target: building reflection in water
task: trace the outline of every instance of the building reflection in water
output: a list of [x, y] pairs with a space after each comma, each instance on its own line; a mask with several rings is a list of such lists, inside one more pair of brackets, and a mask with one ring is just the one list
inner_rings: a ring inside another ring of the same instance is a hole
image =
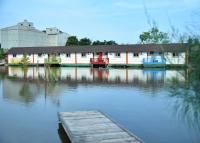
[[[55, 68], [33, 67], [23, 69], [18, 67], [7, 67], [9, 68], [0, 69], [0, 78], [2, 79], [3, 97], [7, 99], [12, 101], [16, 101], [28, 105], [34, 102], [39, 97], [44, 98], [39, 95], [45, 95], [44, 100], [47, 98], [56, 105], [59, 106], [60, 102], [59, 95], [72, 91], [76, 90], [78, 86], [97, 86], [104, 87], [115, 86], [120, 88], [127, 87], [135, 89], [139, 89], [144, 95], [149, 95], [149, 92], [145, 91], [152, 91], [156, 93], [160, 93], [161, 89], [165, 91], [163, 92], [168, 99], [172, 98], [173, 99], [168, 101], [171, 106], [169, 106], [180, 120], [184, 120], [192, 128], [197, 128], [197, 130], [200, 130], [200, 91], [199, 81], [193, 80], [191, 75], [186, 75], [185, 70], [146, 69], [103, 69], [81, 68]], [[59, 124], [58, 131], [60, 139], [63, 143], [67, 142], [65, 133], [64, 133], [62, 128]], [[151, 94], [154, 95], [161, 95], [159, 94]], [[191, 79], [191, 83], [189, 79]]]
[[53, 81], [57, 81], [62, 82], [66, 81], [83, 82], [96, 82], [94, 81], [113, 83], [129, 83], [140, 82], [144, 84], [146, 84], [159, 81], [159, 83], [164, 83], [169, 79], [175, 77], [180, 80], [183, 81], [185, 80], [185, 75], [184, 71], [169, 70], [159, 69], [161, 70], [156, 69], [152, 70], [144, 69], [104, 69], [82, 68], [46, 68], [40, 67], [24, 68], [8, 67], [8, 76], [10, 77], [14, 77], [20, 80], [20, 79], [25, 80], [36, 80]]
[[148, 69], [106, 69], [84, 68], [55, 68], [33, 67], [26, 68], [16, 67], [8, 67], [7, 69], [1, 70], [1, 76], [7, 74], [7, 78], [3, 79], [3, 95], [5, 98], [14, 100], [22, 102], [26, 104], [33, 102], [38, 95], [45, 95], [45, 99], [47, 97], [52, 98], [53, 103], [59, 106], [59, 95], [65, 90], [75, 90], [78, 85], [84, 85], [88, 86], [92, 85], [105, 86], [136, 87], [141, 89], [139, 90], [151, 90], [156, 92], [165, 85], [169, 83], [170, 79], [175, 78], [182, 83], [186, 82], [185, 81], [185, 72], [183, 71], [156, 69], [152, 70]]

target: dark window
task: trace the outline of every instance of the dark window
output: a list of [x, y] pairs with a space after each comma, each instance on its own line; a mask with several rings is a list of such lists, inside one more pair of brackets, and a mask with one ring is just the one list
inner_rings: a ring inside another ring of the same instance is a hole
[[160, 52], [159, 51], [159, 55], [162, 55], [164, 53]]
[[60, 56], [60, 53], [58, 53], [58, 56]]
[[67, 52], [66, 57], [70, 57], [71, 56], [69, 52], [68, 54]]
[[23, 24], [20, 25], [23, 26]]
[[29, 28], [31, 26], [29, 23]]
[[28, 56], [31, 56], [31, 54], [28, 54]]
[[13, 54], [13, 57], [16, 57], [16, 54]]
[[108, 53], [108, 52], [106, 52], [105, 54], [107, 57]]
[[173, 57], [177, 57], [178, 55], [178, 53], [173, 53]]
[[152, 51], [150, 51], [150, 55], [153, 55], [155, 53]]
[[39, 52], [38, 57], [41, 57], [42, 55], [42, 53], [40, 53]]
[[117, 57], [120, 57], [121, 54], [119, 53], [115, 53], [116, 58]]
[[86, 57], [86, 53], [81, 53], [82, 58], [83, 57]]
[[133, 53], [134, 58], [135, 57], [138, 57], [140, 55], [137, 53]]

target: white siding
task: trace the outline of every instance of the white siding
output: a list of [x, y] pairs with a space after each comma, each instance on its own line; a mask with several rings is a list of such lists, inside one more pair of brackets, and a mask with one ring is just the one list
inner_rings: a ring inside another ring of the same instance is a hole
[[35, 64], [44, 64], [45, 63], [45, 59], [48, 59], [48, 54], [43, 54], [40, 56], [37, 55], [39, 54], [35, 54], [34, 57]]
[[8, 57], [8, 63], [11, 64], [20, 64], [18, 63], [22, 60], [23, 56], [22, 54], [17, 54], [14, 58], [12, 54], [9, 54]]
[[[77, 64], [90, 64], [90, 59], [93, 58], [93, 54], [94, 53], [84, 53], [87, 55], [84, 57], [83, 58], [81, 53], [77, 53], [76, 56], [75, 55], [75, 53], [71, 53], [69, 58], [66, 55], [66, 53], [60, 54], [61, 64], [75, 64], [75, 57], [77, 58]], [[167, 52], [169, 53], [164, 53], [164, 56], [166, 60], [166, 64], [185, 64], [185, 53], [179, 53], [178, 56], [173, 56], [173, 53]], [[114, 54], [116, 53], [108, 53], [109, 63], [110, 64], [126, 64], [126, 53], [120, 53], [120, 57], [118, 57]], [[128, 64], [143, 64], [143, 59], [148, 57], [146, 52], [142, 52], [141, 54], [140, 52], [138, 57], [134, 57], [133, 53], [128, 53]], [[38, 54], [34, 54], [34, 63], [37, 64], [44, 64], [46, 59], [48, 58], [48, 54], [42, 54], [41, 58], [40, 56], [39, 58]], [[14, 58], [12, 54], [9, 54], [8, 57], [8, 63], [16, 63], [22, 59], [23, 55], [21, 54], [16, 55]], [[30, 63], [33, 63], [33, 54], [29, 55], [26, 56], [29, 58]], [[103, 58], [107, 58], [106, 54], [105, 56], [104, 54]], [[157, 58], [161, 58], [161, 56], [157, 56]], [[94, 56], [96, 58], [99, 56], [95, 55]], [[150, 58], [149, 56], [148, 58]]]
[[61, 60], [61, 64], [75, 64], [75, 53], [71, 53], [70, 56], [71, 57], [67, 57], [65, 53], [60, 55]]
[[84, 57], [83, 58], [81, 53], [77, 53], [77, 64], [90, 64], [90, 59], [93, 58], [93, 54], [91, 53], [84, 53], [87, 55]]
[[128, 64], [142, 64], [143, 63], [143, 59], [147, 57], [147, 53], [143, 52], [138, 53], [138, 57], [136, 57], [135, 58], [134, 53], [130, 52], [129, 54], [128, 52]]
[[126, 53], [120, 53], [120, 57], [118, 57], [117, 58], [116, 53], [108, 53], [109, 63], [110, 64], [126, 64]]
[[179, 53], [177, 57], [176, 55], [174, 58], [173, 53], [167, 52], [169, 53], [164, 53], [164, 55], [166, 59], [166, 64], [185, 64], [185, 53]]

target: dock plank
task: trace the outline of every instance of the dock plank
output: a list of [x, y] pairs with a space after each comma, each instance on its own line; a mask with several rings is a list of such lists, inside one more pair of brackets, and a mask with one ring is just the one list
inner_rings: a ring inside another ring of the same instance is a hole
[[123, 143], [142, 143], [142, 141], [134, 135], [125, 129], [119, 126], [118, 124], [102, 113], [98, 111], [80, 111], [76, 112], [59, 112], [58, 115], [59, 119], [72, 143]]

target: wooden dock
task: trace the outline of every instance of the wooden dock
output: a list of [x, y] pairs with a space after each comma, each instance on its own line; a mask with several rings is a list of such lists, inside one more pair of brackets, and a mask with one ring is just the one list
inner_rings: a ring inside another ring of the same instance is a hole
[[59, 119], [61, 123], [71, 142], [72, 143], [142, 143], [142, 141], [134, 135], [127, 130], [118, 125], [117, 123], [113, 121], [107, 116], [101, 112], [97, 111], [79, 111], [77, 112], [60, 112], [58, 113]]

